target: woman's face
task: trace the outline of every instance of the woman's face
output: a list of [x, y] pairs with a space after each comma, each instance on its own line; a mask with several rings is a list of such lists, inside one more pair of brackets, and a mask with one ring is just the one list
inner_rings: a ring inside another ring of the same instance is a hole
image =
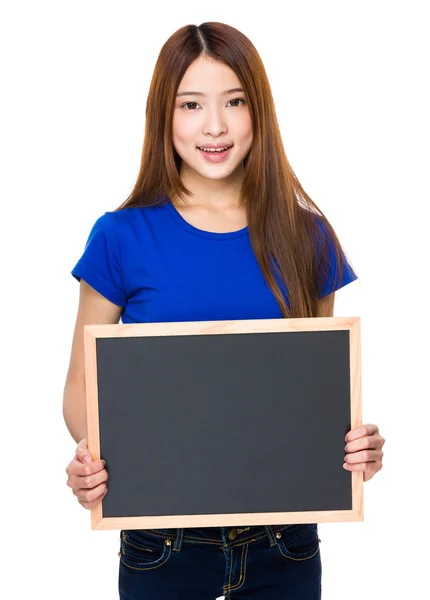
[[[184, 95], [177, 95], [173, 118], [173, 146], [182, 160], [182, 169], [190, 169], [203, 177], [216, 180], [228, 177], [241, 165], [251, 146], [253, 137], [251, 118], [244, 90], [225, 93], [227, 90], [242, 89], [242, 85], [233, 70], [222, 62], [200, 57], [190, 65], [179, 86], [177, 94], [188, 93]], [[225, 159], [215, 163], [206, 159], [199, 147], [218, 144], [224, 146], [232, 146]]]

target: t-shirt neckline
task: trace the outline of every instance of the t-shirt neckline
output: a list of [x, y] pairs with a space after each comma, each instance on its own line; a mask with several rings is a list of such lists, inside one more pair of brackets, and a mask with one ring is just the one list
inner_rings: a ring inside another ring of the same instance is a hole
[[226, 240], [243, 237], [249, 234], [247, 226], [241, 229], [236, 231], [220, 233], [218, 232], [213, 232], [200, 229], [187, 222], [172, 203], [170, 199], [166, 196], [167, 201], [165, 205], [168, 212], [177, 223], [192, 234], [202, 237], [215, 240]]

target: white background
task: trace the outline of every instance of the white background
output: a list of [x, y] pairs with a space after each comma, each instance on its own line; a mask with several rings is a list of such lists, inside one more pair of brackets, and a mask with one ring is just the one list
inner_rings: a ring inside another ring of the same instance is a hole
[[1, 586], [10, 587], [7, 598], [117, 599], [119, 531], [91, 531], [90, 513], [81, 507], [66, 484], [65, 469], [76, 449], [62, 418], [62, 398], [80, 289], [70, 272], [81, 255], [92, 224], [105, 211], [114, 209], [129, 195], [137, 176], [143, 139], [146, 98], [159, 49], [184, 24], [221, 21], [240, 29], [253, 42], [262, 58], [270, 80], [287, 156], [304, 188], [331, 221], [360, 279], [337, 292], [335, 315], [362, 317], [363, 421], [377, 424], [386, 440], [383, 470], [364, 486], [365, 522], [320, 524], [324, 599], [422, 598], [428, 588], [428, 471], [429, 403], [428, 246], [429, 163], [428, 22], [424, 15], [427, 2], [407, 1], [241, 2], [159, 2], [59, 1], [15, 2], [0, 5], [1, 83], [1, 143], [2, 377], [2, 524], [3, 553]]

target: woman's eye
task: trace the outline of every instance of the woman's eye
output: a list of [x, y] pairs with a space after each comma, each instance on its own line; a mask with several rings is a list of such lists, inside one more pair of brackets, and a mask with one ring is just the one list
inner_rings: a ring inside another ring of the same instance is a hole
[[[198, 105], [198, 103], [194, 102], [188, 102], [182, 105], [183, 108], [190, 106], [188, 105]], [[236, 99], [232, 99], [229, 103], [229, 104], [232, 102], [243, 102], [244, 104], [245, 100], [242, 98], [238, 98]], [[186, 110], [195, 110], [192, 108], [186, 108]], [[240, 104], [236, 104], [232, 106], [240, 106]]]
[[[198, 103], [194, 102], [187, 102], [189, 103], [185, 103], [185, 104], [181, 106], [185, 108], [186, 107], [189, 105], [195, 105]], [[187, 110], [192, 110], [188, 108]]]
[[[245, 100], [241, 98], [236, 98], [238, 99], [234, 99], [229, 102], [243, 102], [244, 104]], [[234, 106], [238, 106], [240, 105], [236, 105]]]

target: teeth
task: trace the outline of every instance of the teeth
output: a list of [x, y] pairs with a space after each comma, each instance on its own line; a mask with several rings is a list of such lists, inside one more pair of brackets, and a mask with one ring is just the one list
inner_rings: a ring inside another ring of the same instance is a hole
[[231, 147], [226, 147], [224, 148], [215, 149], [203, 148], [198, 148], [206, 152], [221, 152]]

